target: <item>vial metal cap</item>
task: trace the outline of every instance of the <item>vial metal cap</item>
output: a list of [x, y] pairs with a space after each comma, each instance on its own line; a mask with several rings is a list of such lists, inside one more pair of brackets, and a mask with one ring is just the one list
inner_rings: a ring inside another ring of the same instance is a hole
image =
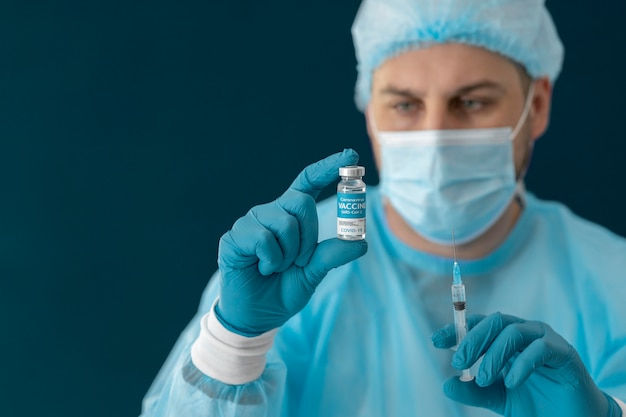
[[363, 166], [359, 166], [353, 165], [355, 166], [350, 166], [340, 167], [339, 170], [339, 175], [343, 177], [361, 177], [365, 175], [365, 169]]

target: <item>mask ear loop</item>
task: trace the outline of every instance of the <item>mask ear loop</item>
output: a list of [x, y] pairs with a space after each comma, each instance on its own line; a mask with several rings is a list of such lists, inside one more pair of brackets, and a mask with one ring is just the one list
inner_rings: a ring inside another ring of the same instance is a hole
[[[526, 162], [526, 166], [523, 167], [516, 181], [515, 199], [523, 210], [526, 204], [525, 192], [526, 190], [524, 180], [531, 159], [533, 143], [531, 147], [529, 156]], [[529, 88], [523, 111], [518, 122], [511, 135], [511, 140], [514, 141], [527, 119], [530, 112], [534, 94], [534, 82], [532, 82]]]
[[515, 140], [520, 131], [527, 119], [531, 109], [532, 101], [534, 94], [534, 81], [530, 86], [528, 92], [525, 102], [523, 111], [511, 135], [511, 140]]

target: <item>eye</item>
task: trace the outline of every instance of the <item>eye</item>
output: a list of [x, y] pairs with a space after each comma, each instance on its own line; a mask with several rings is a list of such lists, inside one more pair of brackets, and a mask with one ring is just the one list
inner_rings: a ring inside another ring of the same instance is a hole
[[400, 102], [392, 104], [391, 107], [397, 112], [403, 114], [405, 114], [413, 112], [417, 109], [417, 105], [416, 104], [412, 102], [407, 101], [405, 102]]
[[484, 114], [492, 110], [497, 102], [494, 98], [483, 95], [482, 96], [470, 95], [460, 96], [453, 99], [450, 104], [450, 110], [457, 113], [459, 115], [469, 116], [475, 114], [479, 115]]
[[469, 98], [467, 99], [460, 99], [458, 103], [458, 107], [462, 110], [469, 111], [474, 111], [482, 109], [485, 105], [486, 103], [483, 101]]

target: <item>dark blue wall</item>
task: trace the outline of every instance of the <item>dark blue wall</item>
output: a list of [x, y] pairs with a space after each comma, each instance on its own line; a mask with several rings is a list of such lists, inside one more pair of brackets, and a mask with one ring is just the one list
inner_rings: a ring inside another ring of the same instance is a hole
[[[201, 292], [216, 267], [217, 240], [252, 205], [274, 199], [304, 165], [349, 146], [360, 151], [365, 166], [373, 167], [363, 122], [352, 101], [355, 72], [350, 26], [359, 2], [355, 0], [304, 2], [231, 0], [213, 5], [200, 1], [18, 1], [0, 3], [0, 332], [0, 402], [3, 416], [111, 416], [138, 415], [141, 399], [177, 337], [195, 311]], [[542, 197], [564, 201], [576, 212], [626, 236], [626, 199], [623, 192], [626, 140], [624, 129], [626, 3], [619, 1], [594, 6], [583, 0], [549, 1], [567, 50], [564, 71], [556, 86], [550, 132], [538, 143], [528, 179], [529, 188]], [[366, 178], [369, 185], [378, 181], [371, 168]]]

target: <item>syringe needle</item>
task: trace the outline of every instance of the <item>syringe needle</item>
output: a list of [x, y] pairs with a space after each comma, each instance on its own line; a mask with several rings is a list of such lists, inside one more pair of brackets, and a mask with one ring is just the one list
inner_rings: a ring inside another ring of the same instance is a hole
[[455, 265], [457, 263], [456, 254], [455, 243], [454, 228], [450, 229], [452, 230], [453, 250], [454, 261]]

